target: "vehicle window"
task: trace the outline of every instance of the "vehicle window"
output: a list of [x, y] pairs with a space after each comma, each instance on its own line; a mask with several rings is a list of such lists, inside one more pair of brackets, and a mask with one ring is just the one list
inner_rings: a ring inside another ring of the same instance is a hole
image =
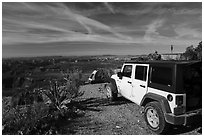
[[135, 79], [142, 80], [142, 81], [146, 81], [147, 71], [147, 66], [136, 66], [135, 77]]
[[90, 78], [93, 79], [94, 74], [91, 74]]
[[123, 71], [123, 76], [127, 77], [131, 77], [132, 71], [132, 65], [125, 65]]
[[152, 67], [152, 71], [151, 80], [152, 83], [163, 84], [161, 85], [171, 86], [172, 84], [172, 70], [171, 68], [163, 67]]

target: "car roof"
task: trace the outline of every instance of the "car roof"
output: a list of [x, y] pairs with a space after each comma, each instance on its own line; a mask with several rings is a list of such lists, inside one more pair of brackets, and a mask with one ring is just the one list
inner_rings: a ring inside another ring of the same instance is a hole
[[178, 65], [176, 64], [181, 65], [190, 65], [196, 63], [202, 63], [202, 61], [173, 61], [162, 60], [158, 61], [134, 61], [124, 62], [127, 64], [145, 64], [158, 65], [156, 64], [161, 65]]

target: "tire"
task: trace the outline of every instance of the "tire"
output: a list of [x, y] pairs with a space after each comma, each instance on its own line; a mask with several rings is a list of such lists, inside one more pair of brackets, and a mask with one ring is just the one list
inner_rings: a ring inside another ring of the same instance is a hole
[[111, 82], [107, 84], [105, 88], [106, 88], [107, 94], [106, 93], [107, 98], [111, 100], [112, 101], [116, 101], [118, 97], [118, 93], [117, 88], [115, 83], [114, 82], [116, 81], [112, 82]]
[[169, 125], [165, 120], [164, 114], [162, 110], [161, 105], [160, 106], [159, 102], [153, 101], [155, 102], [150, 102], [146, 104], [144, 111], [144, 117], [147, 124], [148, 128], [158, 134], [161, 134], [166, 132], [169, 127]]

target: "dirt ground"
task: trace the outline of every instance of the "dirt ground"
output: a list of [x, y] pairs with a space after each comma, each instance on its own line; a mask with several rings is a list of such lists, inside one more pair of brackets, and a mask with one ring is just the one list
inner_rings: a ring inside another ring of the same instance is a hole
[[[85, 115], [76, 119], [69, 124], [68, 128], [76, 135], [153, 135], [155, 134], [148, 129], [146, 124], [143, 118], [142, 108], [135, 104], [120, 96], [118, 101], [109, 101], [106, 97], [104, 86], [104, 84], [94, 84], [92, 85], [84, 85], [81, 89], [85, 93], [77, 101], [77, 105], [76, 105], [78, 109], [83, 111]], [[182, 135], [202, 135], [202, 120], [199, 122], [186, 127], [182, 126], [174, 126], [170, 128], [168, 134], [173, 135], [177, 134]]]

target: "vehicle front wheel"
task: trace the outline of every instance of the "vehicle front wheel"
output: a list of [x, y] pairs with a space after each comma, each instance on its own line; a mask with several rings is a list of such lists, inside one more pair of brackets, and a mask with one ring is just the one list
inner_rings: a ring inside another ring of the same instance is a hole
[[113, 85], [115, 84], [109, 83], [108, 83], [105, 88], [106, 88], [107, 94], [106, 93], [107, 98], [112, 100], [113, 101], [117, 100], [118, 95], [117, 94], [117, 88]]
[[160, 106], [159, 102], [153, 101], [155, 102], [151, 102], [147, 104], [146, 105], [144, 110], [144, 114], [145, 120], [149, 128], [150, 129], [156, 133], [158, 134], [165, 133], [169, 126], [169, 124], [165, 122], [164, 114], [162, 110], [161, 105]]

